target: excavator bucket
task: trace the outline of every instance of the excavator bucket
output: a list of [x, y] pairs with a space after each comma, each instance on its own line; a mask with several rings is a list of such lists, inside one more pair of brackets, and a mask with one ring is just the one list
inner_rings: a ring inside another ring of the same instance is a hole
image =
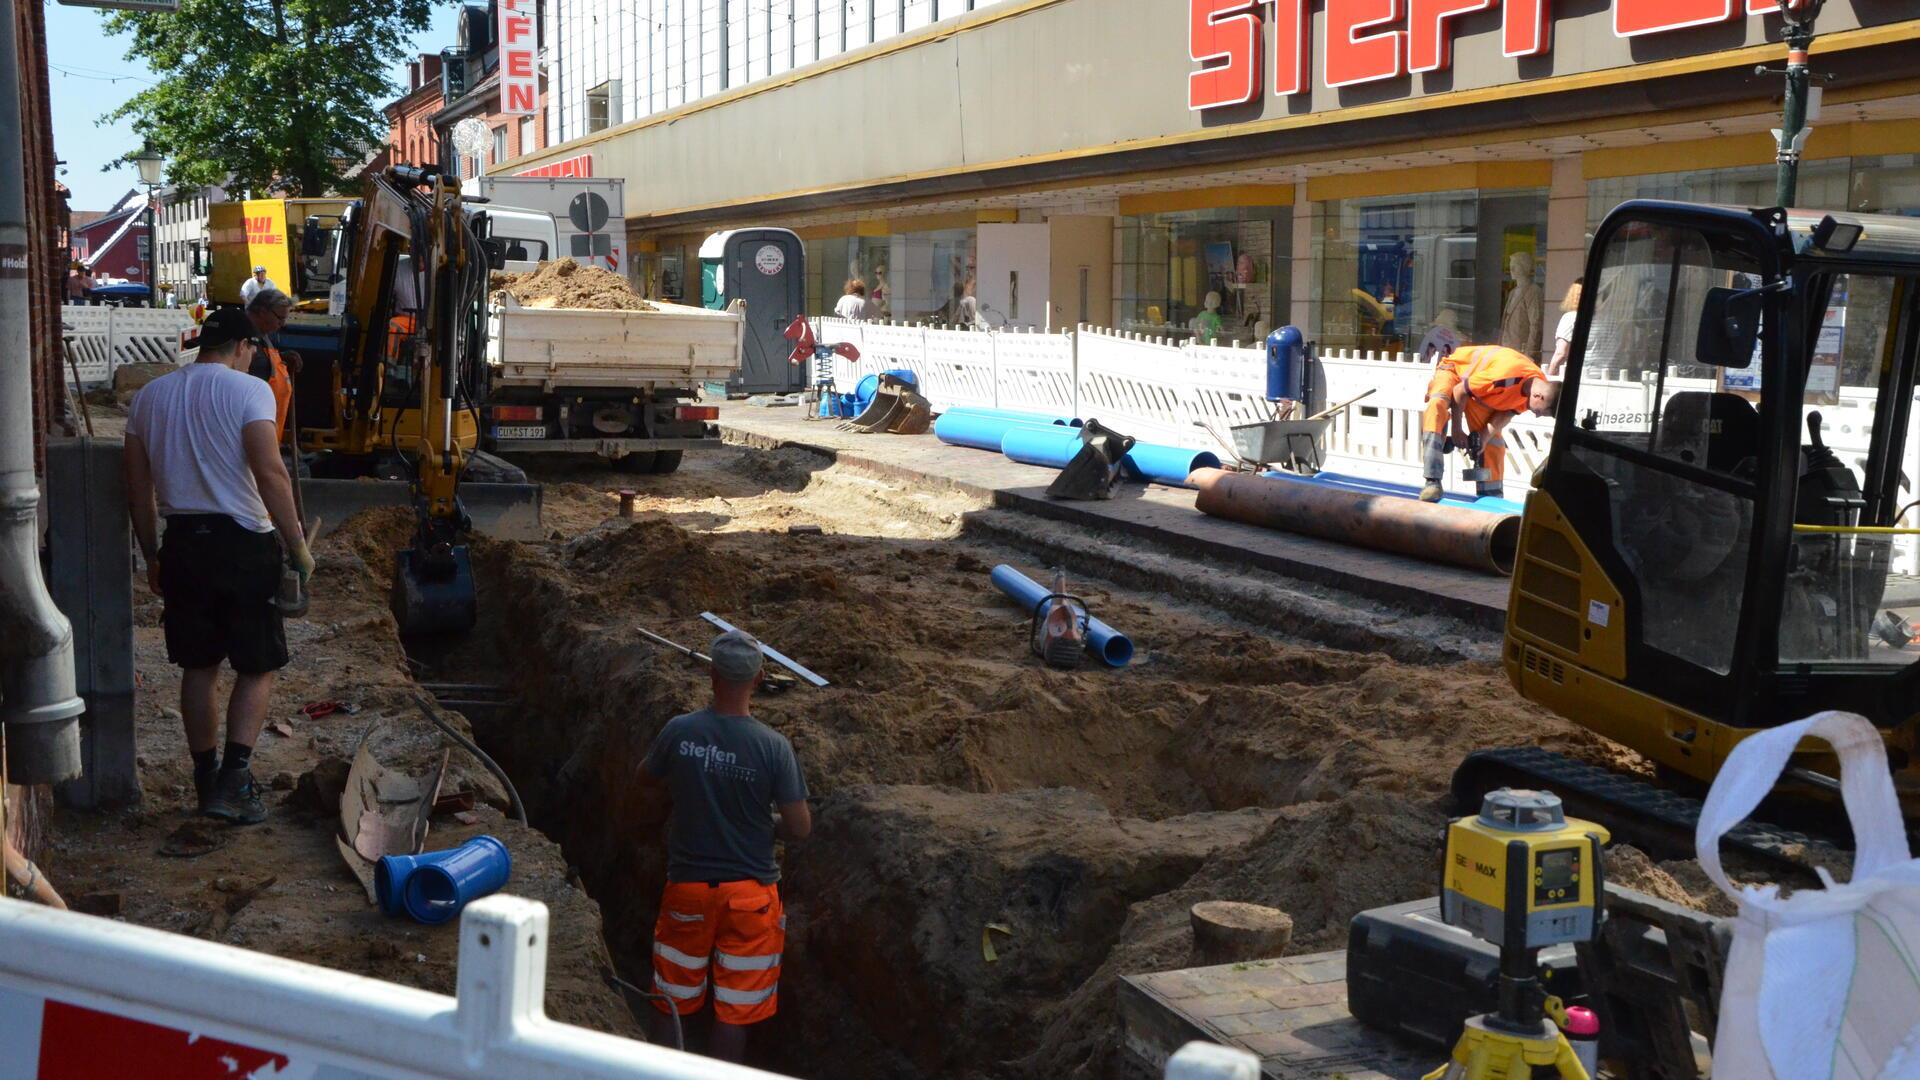
[[1138, 440], [1106, 428], [1095, 420], [1088, 420], [1080, 430], [1081, 448], [1047, 489], [1047, 494], [1053, 498], [1088, 500], [1111, 498], [1120, 478], [1122, 461]]
[[[542, 493], [541, 485], [528, 483], [462, 483], [459, 494], [477, 530], [497, 539], [536, 541], [546, 539], [541, 527]], [[360, 479], [303, 479], [304, 499], [309, 512], [321, 515], [330, 521], [344, 521], [363, 509], [386, 506], [407, 506], [413, 502], [409, 483], [403, 481]]]
[[915, 391], [914, 385], [896, 376], [883, 374], [867, 408], [843, 425], [844, 429], [869, 433], [922, 434], [931, 427], [932, 415], [930, 403]]
[[390, 604], [401, 634], [406, 637], [428, 636], [461, 633], [471, 629], [477, 621], [477, 597], [469, 550], [466, 545], [455, 545], [443, 552], [426, 551], [417, 545], [398, 552], [390, 597]]

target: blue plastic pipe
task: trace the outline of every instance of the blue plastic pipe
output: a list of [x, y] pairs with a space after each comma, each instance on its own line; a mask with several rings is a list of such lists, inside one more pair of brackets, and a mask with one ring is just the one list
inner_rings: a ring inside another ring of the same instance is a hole
[[1059, 469], [1065, 467], [1077, 454], [1083, 444], [1077, 429], [1059, 426], [1040, 427], [1023, 425], [1010, 425], [1005, 429], [1000, 449], [1006, 457], [1018, 463]]
[[[1127, 666], [1133, 654], [1133, 646], [1129, 638], [1097, 619], [1090, 616], [1087, 623], [1089, 651], [1106, 666], [1117, 669]], [[990, 576], [993, 584], [1002, 592], [1022, 605], [1030, 619], [1037, 607], [1051, 592], [1010, 566], [1003, 564], [993, 568]]]
[[1171, 486], [1186, 487], [1189, 473], [1202, 468], [1219, 468], [1221, 463], [1217, 455], [1209, 452], [1155, 444], [1136, 443], [1123, 461], [1123, 468], [1135, 479]]
[[449, 851], [434, 853], [435, 859], [418, 862], [406, 879], [402, 895], [402, 906], [407, 913], [419, 922], [431, 925], [451, 921], [471, 901], [490, 894], [504, 886], [511, 873], [511, 856], [503, 842], [482, 834]]
[[975, 406], [961, 406], [947, 411], [951, 413], [965, 413], [984, 416], [996, 416], [1012, 421], [1078, 427], [1083, 426], [1083, 421], [1078, 418], [1070, 418], [1049, 413], [1030, 411], [997, 409]]
[[1035, 421], [1018, 421], [1000, 415], [954, 410], [939, 415], [933, 429], [938, 439], [945, 443], [995, 451], [1002, 451], [1002, 441], [1008, 431], [1018, 427], [1055, 434], [1066, 429], [1047, 422], [1043, 419]]

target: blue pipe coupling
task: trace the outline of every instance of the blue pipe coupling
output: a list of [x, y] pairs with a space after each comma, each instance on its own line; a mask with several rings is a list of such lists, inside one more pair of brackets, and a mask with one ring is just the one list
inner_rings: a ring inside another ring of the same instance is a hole
[[425, 924], [433, 925], [452, 920], [469, 902], [502, 889], [511, 874], [511, 856], [505, 844], [490, 835], [480, 835], [455, 848], [409, 856], [384, 856], [375, 867], [376, 898], [383, 913], [394, 916], [404, 913]]
[[[1123, 668], [1130, 662], [1134, 649], [1130, 639], [1107, 624], [1090, 615], [1088, 619], [1088, 650], [1109, 668]], [[1009, 565], [1001, 564], [991, 571], [991, 581], [1002, 592], [1022, 605], [1029, 617], [1051, 592]]]

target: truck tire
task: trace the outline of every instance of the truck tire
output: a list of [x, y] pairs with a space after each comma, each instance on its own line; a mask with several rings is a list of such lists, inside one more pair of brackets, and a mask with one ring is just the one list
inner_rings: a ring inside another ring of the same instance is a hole
[[656, 474], [671, 474], [679, 468], [684, 454], [683, 450], [656, 451], [651, 471]]
[[658, 471], [656, 464], [658, 452], [633, 452], [612, 461], [613, 467], [619, 471], [631, 474], [648, 474]]

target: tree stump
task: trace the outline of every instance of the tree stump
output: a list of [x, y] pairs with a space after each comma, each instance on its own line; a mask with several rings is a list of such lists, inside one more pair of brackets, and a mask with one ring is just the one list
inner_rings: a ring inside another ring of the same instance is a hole
[[1293, 925], [1292, 917], [1276, 908], [1236, 901], [1203, 901], [1192, 906], [1190, 914], [1193, 937], [1191, 966], [1208, 966], [1279, 957], [1290, 944]]

